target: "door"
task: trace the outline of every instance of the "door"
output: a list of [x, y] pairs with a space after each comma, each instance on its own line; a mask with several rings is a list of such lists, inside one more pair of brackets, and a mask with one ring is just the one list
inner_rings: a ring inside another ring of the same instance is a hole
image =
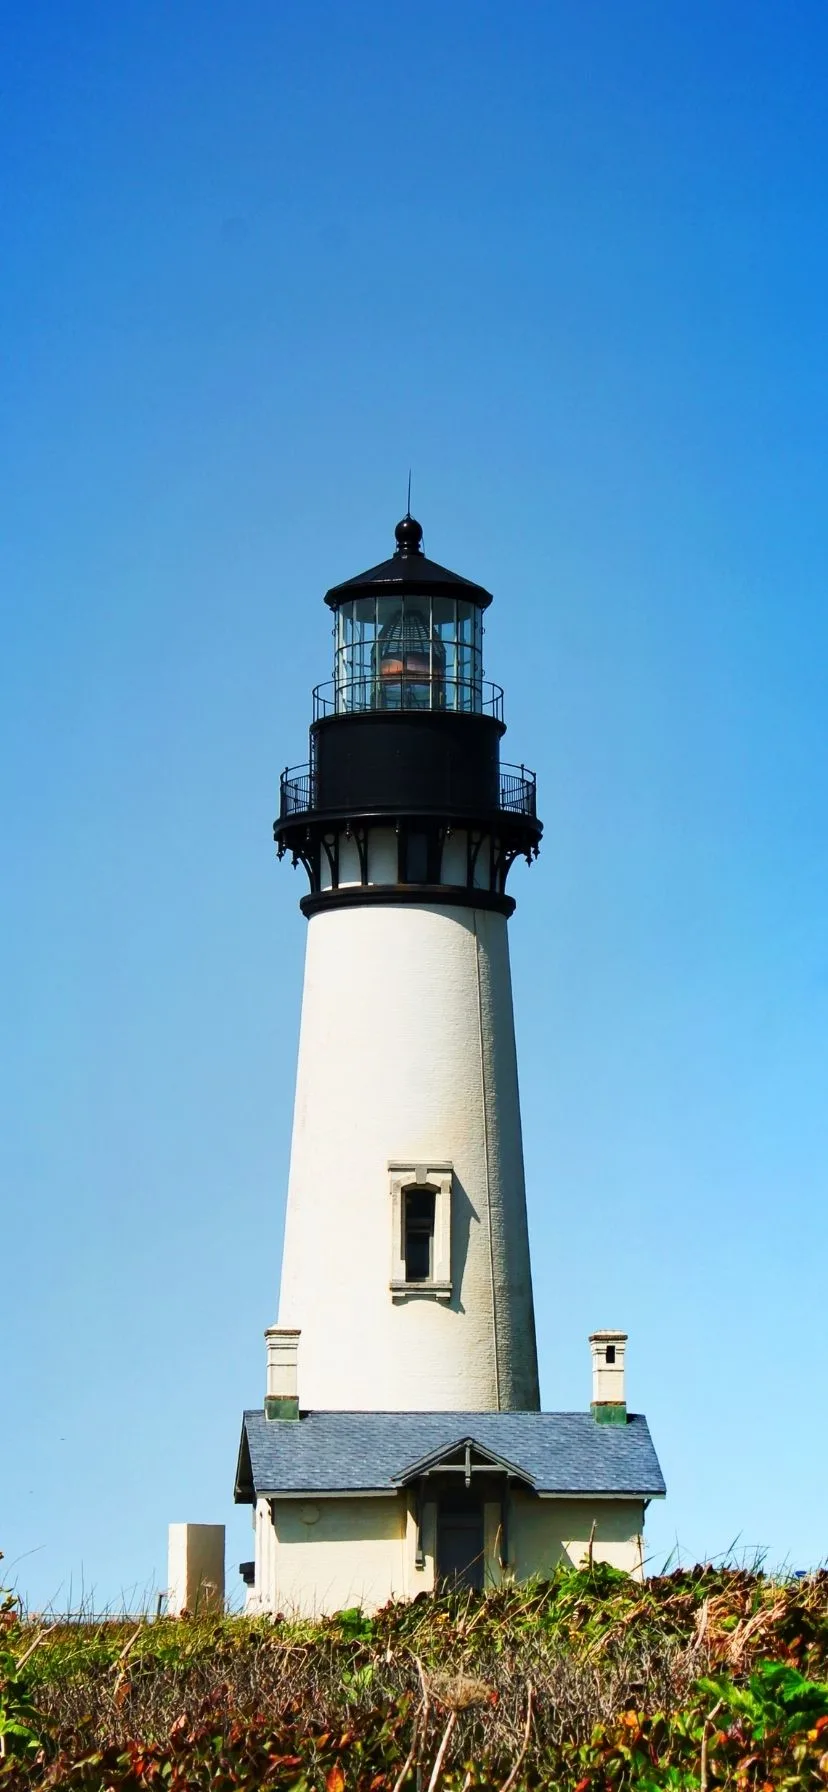
[[482, 1501], [471, 1494], [446, 1494], [439, 1499], [437, 1519], [437, 1574], [439, 1583], [482, 1590], [484, 1583], [484, 1530]]

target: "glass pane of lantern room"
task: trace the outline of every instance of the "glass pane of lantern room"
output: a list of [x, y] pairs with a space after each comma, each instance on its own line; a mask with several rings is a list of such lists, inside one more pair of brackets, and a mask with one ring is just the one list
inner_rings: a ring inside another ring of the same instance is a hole
[[438, 667], [442, 665], [442, 647], [432, 641], [430, 629], [430, 599], [416, 596], [399, 599], [378, 599], [378, 627], [375, 656], [376, 700], [380, 707], [388, 709], [419, 709], [432, 707], [433, 664], [436, 657]]
[[373, 690], [373, 654], [376, 632], [376, 601], [373, 597], [354, 600], [353, 639], [350, 662], [350, 707], [357, 710], [364, 710], [372, 708]]
[[482, 684], [479, 640], [482, 633], [482, 618], [478, 606], [458, 600], [458, 656], [459, 706], [470, 711], [479, 712], [482, 707]]
[[345, 711], [351, 707], [350, 691], [353, 632], [353, 603], [349, 602], [339, 606], [336, 615], [335, 656], [334, 669], [335, 691], [335, 705], [337, 712]]
[[431, 601], [432, 618], [434, 699], [433, 706], [454, 709], [463, 706], [458, 695], [456, 601], [452, 598], [436, 596]]
[[376, 633], [372, 656], [373, 701], [375, 707], [387, 709], [398, 709], [402, 707], [404, 658], [403, 653], [404, 621], [403, 599], [389, 597], [377, 599]]

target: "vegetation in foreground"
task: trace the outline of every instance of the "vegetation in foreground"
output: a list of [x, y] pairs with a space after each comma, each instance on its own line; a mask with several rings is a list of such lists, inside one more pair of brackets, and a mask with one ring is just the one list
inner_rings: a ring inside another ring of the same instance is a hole
[[240, 1618], [82, 1622], [21, 1621], [13, 1599], [0, 1607], [0, 1787], [188, 1791], [251, 1788], [264, 1792], [470, 1792], [472, 1788], [564, 1788], [571, 1792], [608, 1792], [612, 1789], [822, 1787], [828, 1783], [828, 1572], [788, 1582], [742, 1571], [699, 1568], [651, 1580], [643, 1586], [597, 1564], [593, 1569], [560, 1571], [552, 1581], [479, 1595], [422, 1597], [410, 1605], [390, 1605], [371, 1621], [355, 1610], [315, 1624]]

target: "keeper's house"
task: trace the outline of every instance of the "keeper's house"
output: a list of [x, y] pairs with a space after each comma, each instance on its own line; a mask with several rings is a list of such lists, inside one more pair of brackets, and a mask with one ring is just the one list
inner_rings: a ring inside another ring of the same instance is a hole
[[[550, 1573], [559, 1562], [580, 1565], [589, 1555], [642, 1577], [644, 1513], [651, 1498], [664, 1496], [664, 1483], [644, 1416], [627, 1413], [623, 1398], [625, 1335], [607, 1332], [592, 1336], [594, 1398], [590, 1412], [301, 1412], [289, 1395], [270, 1395], [263, 1410], [245, 1412], [236, 1483], [236, 1500], [254, 1506], [256, 1557], [241, 1567], [249, 1586], [248, 1609], [315, 1615], [356, 1605], [371, 1611], [393, 1598], [410, 1598], [447, 1580], [481, 1588]], [[270, 1384], [291, 1381], [290, 1356], [274, 1327], [269, 1337]]]

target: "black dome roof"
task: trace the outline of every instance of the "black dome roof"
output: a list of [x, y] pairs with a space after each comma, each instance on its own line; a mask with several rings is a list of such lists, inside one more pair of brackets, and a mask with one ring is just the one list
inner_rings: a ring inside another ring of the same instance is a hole
[[422, 548], [422, 527], [416, 519], [408, 515], [397, 524], [395, 531], [397, 546], [392, 558], [331, 588], [325, 594], [325, 601], [332, 609], [353, 598], [373, 596], [416, 595], [442, 595], [459, 598], [485, 609], [492, 601], [492, 594], [483, 587], [426, 558]]

